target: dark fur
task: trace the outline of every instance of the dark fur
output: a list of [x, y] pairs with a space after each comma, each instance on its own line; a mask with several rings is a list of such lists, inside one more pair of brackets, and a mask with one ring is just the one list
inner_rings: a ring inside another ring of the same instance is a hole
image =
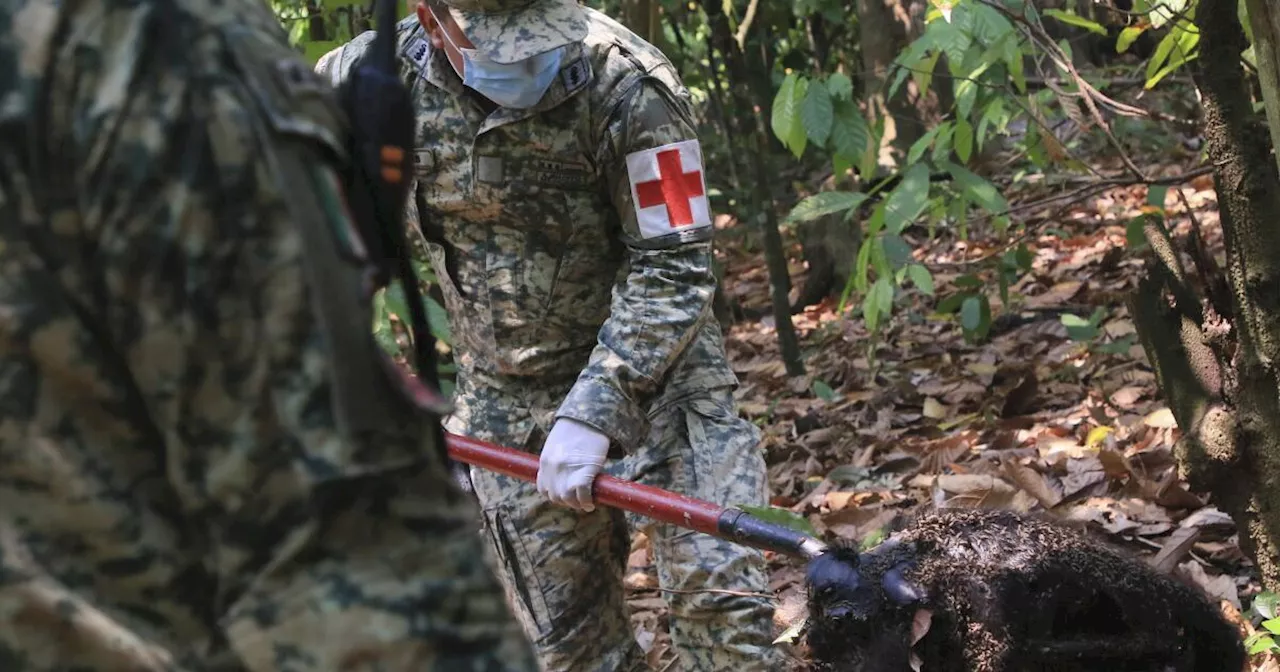
[[1239, 672], [1246, 659], [1239, 634], [1199, 592], [1064, 525], [1008, 512], [965, 509], [927, 513], [871, 551], [861, 554], [849, 546], [835, 547], [811, 563], [808, 575], [810, 623], [806, 639], [816, 670], [835, 672], [908, 672], [913, 617], [920, 608], [932, 612], [931, 628], [914, 649], [923, 662], [922, 672]]

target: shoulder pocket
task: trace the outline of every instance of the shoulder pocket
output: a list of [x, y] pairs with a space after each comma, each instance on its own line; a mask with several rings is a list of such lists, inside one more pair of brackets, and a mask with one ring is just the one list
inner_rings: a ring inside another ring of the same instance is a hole
[[347, 158], [347, 119], [340, 106], [336, 90], [324, 79], [310, 68], [301, 56], [271, 36], [251, 27], [228, 28], [226, 35], [230, 56], [243, 75], [250, 92], [274, 132], [317, 143], [322, 150], [343, 161]]

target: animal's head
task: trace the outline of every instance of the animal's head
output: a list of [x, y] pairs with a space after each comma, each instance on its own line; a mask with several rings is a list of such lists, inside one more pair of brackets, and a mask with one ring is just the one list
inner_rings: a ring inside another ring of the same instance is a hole
[[924, 590], [910, 581], [907, 576], [913, 566], [911, 549], [890, 541], [870, 552], [860, 554], [855, 547], [838, 545], [811, 561], [807, 574], [809, 622], [806, 640], [819, 669], [848, 670], [905, 669], [910, 646], [909, 640], [914, 612], [927, 599]]

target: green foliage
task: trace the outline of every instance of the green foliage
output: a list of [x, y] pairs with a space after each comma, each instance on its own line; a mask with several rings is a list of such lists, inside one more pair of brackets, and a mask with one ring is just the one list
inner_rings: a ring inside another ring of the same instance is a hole
[[1245, 639], [1245, 646], [1251, 656], [1264, 653], [1280, 654], [1280, 645], [1275, 640], [1275, 636], [1280, 636], [1280, 617], [1276, 614], [1280, 605], [1280, 598], [1274, 592], [1263, 592], [1255, 597], [1251, 609], [1254, 615], [1263, 619], [1260, 624], [1262, 631], [1257, 632]]
[[[998, 186], [974, 168], [974, 163], [992, 142], [1012, 143], [1036, 171], [1082, 169], [1050, 130], [1056, 105], [1061, 115], [1085, 123], [1083, 114], [1073, 101], [1065, 106], [1053, 89], [1029, 90], [1024, 69], [1029, 58], [1039, 58], [1040, 47], [995, 6], [974, 0], [956, 0], [929, 11], [924, 32], [896, 58], [885, 94], [897, 95], [910, 78], [922, 96], [935, 86], [949, 87], [953, 105], [944, 120], [926, 131], [907, 151], [893, 181], [877, 175], [878, 122], [860, 108], [845, 75], [838, 73], [820, 77], [789, 69], [775, 93], [771, 119], [773, 132], [796, 159], [818, 151], [831, 161], [838, 181], [853, 167], [866, 185], [861, 191], [839, 190], [808, 196], [793, 208], [786, 222], [801, 225], [826, 217], [852, 217], [861, 221], [865, 231], [850, 282], [842, 297], [841, 308], [858, 297], [864, 322], [874, 334], [894, 312], [896, 295], [908, 282], [927, 296], [934, 296], [932, 276], [924, 265], [914, 262], [907, 234], [922, 226], [931, 237], [944, 229], [966, 240], [973, 225], [982, 225], [998, 235], [1013, 235], [1009, 204]], [[1113, 33], [1083, 7], [1039, 10], [1032, 0], [1006, 0], [1005, 5], [1035, 26], [1051, 21], [1100, 36], [1115, 36], [1114, 48], [1123, 54], [1146, 32], [1161, 31], [1155, 51], [1143, 67], [1145, 88], [1153, 88], [1197, 58], [1199, 37], [1192, 20], [1199, 0], [1137, 0], [1128, 24]], [[959, 291], [939, 299], [935, 313], [957, 320], [968, 340], [982, 340], [990, 329], [993, 294], [1007, 307], [1019, 302], [1010, 289], [1031, 267], [1030, 253], [1020, 244], [998, 257], [986, 260], [961, 280]], [[1101, 343], [1096, 321], [1074, 317], [1066, 318], [1073, 335], [1101, 352], [1128, 348], [1128, 342]], [[1140, 219], [1127, 227], [1131, 250], [1146, 244]], [[1066, 68], [1056, 69], [1068, 93], [1078, 90]], [[939, 63], [949, 77], [934, 79]], [[1058, 43], [1070, 55], [1069, 42]]]
[[808, 519], [787, 509], [771, 506], [738, 505], [741, 510], [764, 521], [778, 525], [815, 537], [819, 536]]

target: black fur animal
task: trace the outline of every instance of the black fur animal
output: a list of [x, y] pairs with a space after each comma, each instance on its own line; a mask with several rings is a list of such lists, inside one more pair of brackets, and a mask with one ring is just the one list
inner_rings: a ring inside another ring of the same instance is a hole
[[921, 517], [877, 547], [861, 555], [851, 547], [836, 547], [811, 562], [808, 574], [810, 623], [806, 638], [815, 669], [830, 672], [907, 672], [910, 667], [913, 620], [918, 612], [931, 614], [927, 632], [913, 648], [926, 672], [1240, 672], [1246, 659], [1239, 634], [1199, 592], [1072, 529], [1037, 518], [992, 510], [942, 510]]

